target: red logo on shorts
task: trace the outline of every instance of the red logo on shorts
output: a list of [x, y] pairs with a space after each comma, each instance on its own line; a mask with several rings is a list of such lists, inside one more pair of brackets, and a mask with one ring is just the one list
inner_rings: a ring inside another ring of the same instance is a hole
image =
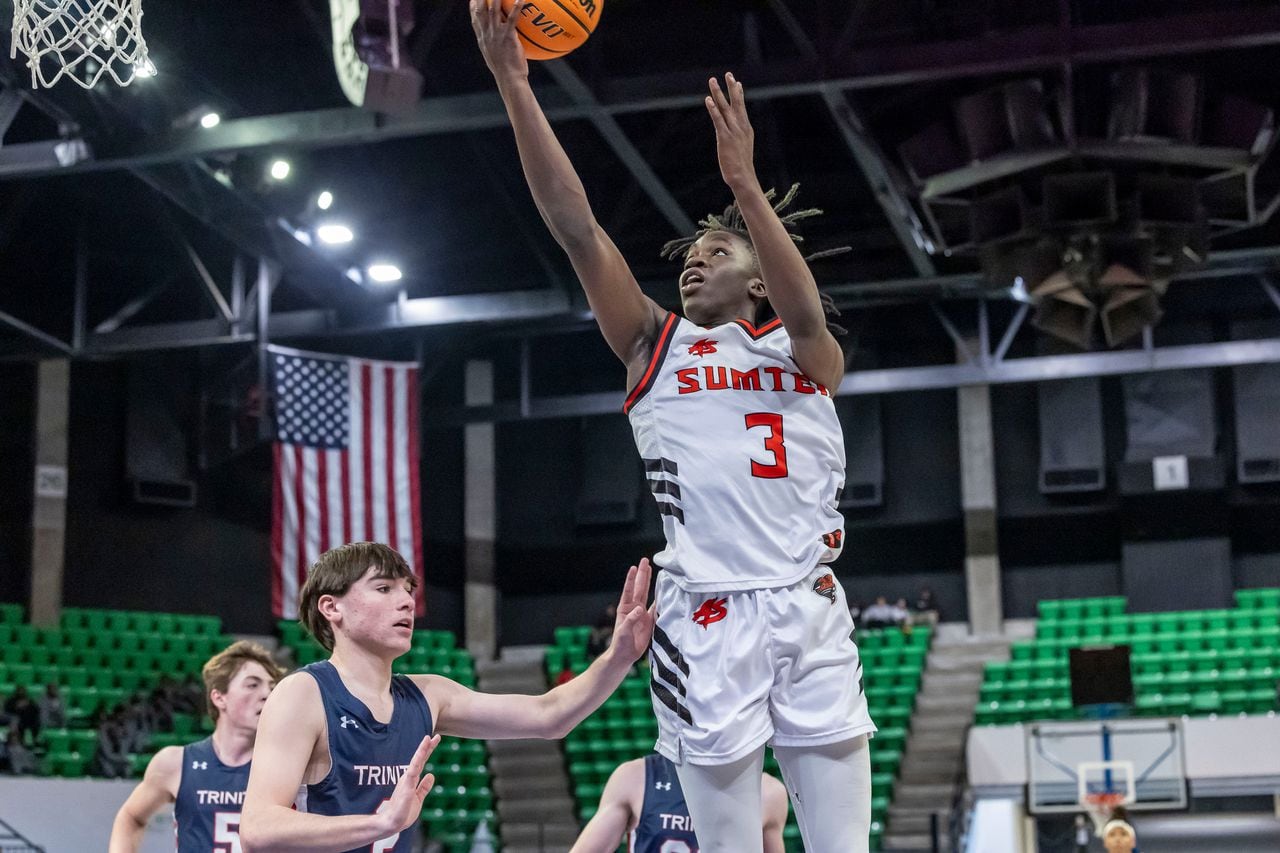
[[836, 600], [836, 586], [832, 573], [827, 573], [818, 578], [813, 585], [812, 590], [817, 594], [828, 598], [833, 606]]
[[843, 531], [840, 529], [824, 534], [821, 538], [823, 543], [826, 547], [834, 550], [840, 548], [842, 540]]
[[703, 602], [697, 610], [692, 614], [692, 621], [702, 626], [705, 630], [709, 624], [723, 620], [727, 615], [726, 598], [710, 598]]
[[700, 357], [709, 354], [715, 354], [717, 351], [716, 347], [717, 341], [708, 339], [700, 339], [690, 346], [688, 351], [690, 355], [695, 355]]

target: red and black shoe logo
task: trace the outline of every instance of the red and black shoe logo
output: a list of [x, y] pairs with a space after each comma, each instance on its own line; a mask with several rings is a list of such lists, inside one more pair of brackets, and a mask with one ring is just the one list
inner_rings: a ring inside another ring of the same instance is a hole
[[716, 347], [717, 341], [709, 339], [700, 339], [691, 345], [688, 350], [690, 355], [703, 356], [710, 354], [715, 354], [717, 351]]
[[727, 615], [726, 598], [710, 598], [702, 603], [692, 616], [692, 620], [705, 629], [711, 624], [723, 620]]
[[818, 578], [814, 583], [812, 587], [813, 592], [829, 599], [833, 606], [836, 601], [836, 586], [832, 573], [827, 573]]

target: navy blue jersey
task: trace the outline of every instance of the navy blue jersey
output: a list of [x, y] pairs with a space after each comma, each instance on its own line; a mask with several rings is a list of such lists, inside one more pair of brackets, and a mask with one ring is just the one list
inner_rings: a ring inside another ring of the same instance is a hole
[[179, 786], [175, 802], [175, 832], [178, 853], [209, 853], [217, 850], [238, 851], [240, 814], [250, 772], [251, 761], [235, 767], [224, 765], [214, 750], [211, 737], [184, 746]]
[[657, 753], [645, 756], [645, 785], [642, 809], [636, 827], [631, 833], [630, 848], [631, 853], [697, 853], [699, 846], [675, 768], [669, 760]]
[[[348, 691], [335, 668], [326, 660], [302, 667], [318, 682], [326, 718], [331, 768], [320, 783], [307, 785], [306, 812], [326, 815], [375, 814], [389, 798], [424, 736], [432, 732], [433, 724], [431, 712], [420, 690], [406, 675], [392, 675], [393, 713], [389, 724], [376, 721], [365, 705]], [[406, 853], [413, 848], [412, 831], [407, 831], [349, 853]]]

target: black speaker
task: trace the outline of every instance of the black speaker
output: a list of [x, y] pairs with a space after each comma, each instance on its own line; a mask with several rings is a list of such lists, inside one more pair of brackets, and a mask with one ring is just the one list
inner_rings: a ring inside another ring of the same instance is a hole
[[1077, 707], [1108, 704], [1133, 704], [1134, 692], [1130, 662], [1130, 645], [1106, 645], [1069, 648], [1069, 670], [1072, 704]]
[[188, 439], [183, 428], [183, 398], [188, 391], [184, 386], [181, 366], [162, 359], [137, 360], [130, 364], [127, 381], [126, 444], [126, 475], [133, 499], [138, 503], [188, 507], [196, 505], [196, 485], [189, 475], [189, 452]]
[[580, 429], [581, 462], [579, 495], [575, 506], [575, 522], [578, 527], [608, 526], [630, 524], [636, 521], [640, 494], [640, 476], [639, 463], [634, 452], [634, 441], [628, 421], [620, 415], [583, 418]]
[[1040, 491], [1046, 494], [1100, 491], [1106, 486], [1106, 465], [1100, 380], [1094, 377], [1037, 383], [1037, 390], [1040, 433]]
[[1075, 173], [1047, 176], [1043, 182], [1043, 193], [1046, 225], [1050, 227], [1092, 225], [1114, 222], [1117, 217], [1117, 201], [1114, 175], [1109, 171]]

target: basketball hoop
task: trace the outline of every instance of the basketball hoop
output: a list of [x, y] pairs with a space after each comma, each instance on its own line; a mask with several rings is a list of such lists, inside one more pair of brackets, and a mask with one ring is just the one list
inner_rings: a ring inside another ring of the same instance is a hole
[[142, 0], [14, 0], [11, 58], [16, 58], [19, 51], [26, 56], [34, 87], [51, 87], [65, 76], [87, 89], [92, 89], [104, 74], [126, 87], [137, 77], [155, 76], [156, 71], [148, 56], [147, 47], [141, 31]]
[[1105, 826], [1112, 818], [1116, 809], [1125, 803], [1127, 798], [1125, 793], [1121, 792], [1086, 793], [1082, 802], [1095, 827], [1095, 836], [1101, 837]]

